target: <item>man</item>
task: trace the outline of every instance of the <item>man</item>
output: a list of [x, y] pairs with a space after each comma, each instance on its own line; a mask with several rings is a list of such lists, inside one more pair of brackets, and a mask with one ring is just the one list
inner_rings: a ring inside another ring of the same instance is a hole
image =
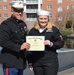
[[0, 57], [0, 63], [4, 64], [3, 65], [3, 69], [4, 75], [23, 75], [23, 69], [25, 68], [26, 60], [25, 56], [26, 52], [26, 49], [27, 51], [30, 47], [30, 44], [25, 42], [26, 40], [26, 32], [27, 34], [26, 30], [27, 26], [26, 25], [21, 19], [23, 15], [24, 6], [25, 4], [21, 1], [13, 1], [9, 4], [11, 5], [11, 10], [12, 14], [11, 17], [1, 23], [0, 28], [0, 46], [4, 48], [3, 49], [1, 52]]

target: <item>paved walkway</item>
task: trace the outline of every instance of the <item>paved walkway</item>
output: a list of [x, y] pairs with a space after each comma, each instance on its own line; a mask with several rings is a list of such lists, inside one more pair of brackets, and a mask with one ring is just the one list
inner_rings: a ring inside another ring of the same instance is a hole
[[73, 67], [71, 68], [70, 68], [66, 70], [59, 72], [58, 75], [74, 75], [74, 67]]
[[[58, 72], [58, 75], [74, 75], [74, 67], [73, 67], [71, 68], [70, 68], [60, 72]], [[24, 70], [24, 74], [22, 75], [34, 75], [33, 72], [29, 71], [29, 69], [25, 69], [27, 70]], [[3, 75], [2, 66], [0, 63], [0, 75]]]

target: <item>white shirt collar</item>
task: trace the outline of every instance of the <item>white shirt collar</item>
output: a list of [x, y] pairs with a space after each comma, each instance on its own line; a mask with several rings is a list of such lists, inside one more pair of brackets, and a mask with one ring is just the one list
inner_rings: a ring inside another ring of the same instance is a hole
[[39, 31], [41, 33], [46, 29], [44, 28], [40, 28]]

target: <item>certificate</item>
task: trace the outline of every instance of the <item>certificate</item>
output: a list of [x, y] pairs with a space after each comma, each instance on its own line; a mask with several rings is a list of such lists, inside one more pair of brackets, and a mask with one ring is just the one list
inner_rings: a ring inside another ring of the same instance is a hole
[[44, 51], [45, 48], [44, 43], [45, 37], [43, 36], [26, 36], [26, 42], [30, 44], [30, 48], [29, 51]]

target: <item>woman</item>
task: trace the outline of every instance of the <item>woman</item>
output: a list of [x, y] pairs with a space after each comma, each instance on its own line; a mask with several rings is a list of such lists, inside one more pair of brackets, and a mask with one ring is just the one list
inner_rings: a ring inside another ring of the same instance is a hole
[[57, 54], [56, 50], [62, 47], [63, 47], [64, 43], [64, 41], [58, 29], [50, 22], [49, 17], [50, 13], [49, 12], [44, 10], [41, 10], [37, 12], [37, 21], [32, 29], [30, 30], [29, 35], [34, 36], [45, 36], [45, 42], [44, 40], [45, 50], [43, 51], [31, 51], [31, 53], [32, 54], [28, 55], [28, 59], [30, 70], [33, 70], [35, 75], [57, 75], [58, 71], [58, 61]]

